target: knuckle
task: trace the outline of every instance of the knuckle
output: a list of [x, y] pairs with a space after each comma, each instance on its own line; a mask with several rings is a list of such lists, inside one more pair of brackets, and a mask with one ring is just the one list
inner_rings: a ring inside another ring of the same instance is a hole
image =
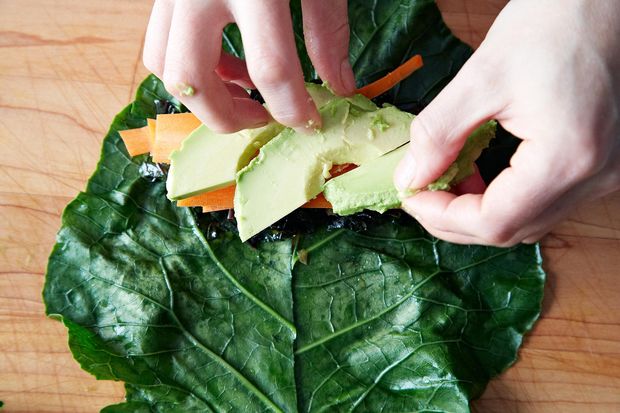
[[566, 136], [564, 141], [564, 145], [571, 152], [570, 163], [565, 164], [564, 173], [571, 179], [575, 181], [580, 181], [591, 177], [597, 174], [605, 168], [614, 152], [613, 144], [614, 140], [607, 139], [604, 129], [600, 124], [591, 120], [586, 120], [581, 122], [575, 122], [566, 128]]
[[435, 146], [440, 143], [438, 142], [442, 138], [433, 133], [431, 126], [431, 122], [428, 115], [424, 115], [422, 116], [418, 116], [412, 121], [410, 130], [411, 134], [412, 141], [415, 141], [418, 145], [423, 146]]
[[494, 246], [501, 247], [509, 247], [517, 244], [518, 243], [515, 239], [515, 235], [516, 231], [512, 226], [506, 223], [495, 223], [495, 224], [487, 226], [484, 230], [481, 238], [489, 244]]
[[446, 121], [439, 117], [434, 116], [434, 114], [429, 112], [422, 116], [418, 116], [412, 121], [411, 128], [411, 140], [415, 145], [423, 150], [430, 151], [436, 153], [441, 153], [448, 157], [453, 155], [460, 150], [460, 147], [455, 146], [446, 132], [447, 128]]
[[565, 172], [572, 181], [581, 181], [591, 177], [598, 173], [605, 165], [607, 159], [607, 155], [601, 148], [594, 144], [589, 139], [585, 139], [575, 145], [575, 155], [570, 163], [566, 166], [568, 170]]
[[350, 31], [349, 25], [347, 20], [339, 22], [334, 22], [335, 24], [330, 25], [325, 32], [325, 35], [324, 39], [330, 44], [324, 45], [327, 46], [336, 47], [344, 45], [348, 46], [349, 37]]
[[268, 86], [277, 85], [287, 81], [290, 77], [291, 72], [292, 62], [287, 62], [281, 59], [275, 58], [272, 56], [260, 58], [258, 64], [252, 65], [250, 72], [250, 76], [257, 85], [264, 85]]

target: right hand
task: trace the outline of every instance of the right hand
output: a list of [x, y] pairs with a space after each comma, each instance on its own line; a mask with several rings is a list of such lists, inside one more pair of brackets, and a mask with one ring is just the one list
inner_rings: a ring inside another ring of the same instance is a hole
[[[320, 125], [321, 120], [316, 107], [305, 88], [303, 75], [296, 49], [289, 4], [287, 0], [264, 0], [258, 1], [230, 0], [193, 1], [189, 0], [155, 0], [146, 35], [143, 60], [146, 67], [163, 80], [167, 90], [181, 100], [194, 114], [210, 128], [218, 132], [227, 133], [263, 125], [269, 121], [270, 116], [262, 105], [251, 99], [243, 88], [258, 88], [265, 100], [273, 117], [286, 126], [298, 128]], [[346, 0], [303, 0], [302, 6], [305, 42], [312, 62], [319, 75], [339, 95], [351, 95], [355, 90], [355, 81], [348, 57], [349, 31]], [[225, 26], [236, 21], [241, 33], [247, 63], [222, 51], [222, 33]], [[192, 87], [193, 95], [181, 95], [183, 85]]]

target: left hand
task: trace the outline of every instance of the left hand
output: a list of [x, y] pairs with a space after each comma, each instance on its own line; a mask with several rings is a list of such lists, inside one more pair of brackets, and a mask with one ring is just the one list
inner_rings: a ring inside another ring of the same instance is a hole
[[448, 86], [412, 121], [410, 149], [396, 172], [395, 183], [398, 188], [423, 188], [441, 175], [456, 158], [468, 135], [478, 126], [489, 119], [497, 119], [503, 127], [523, 140], [507, 168], [493, 180], [483, 194], [456, 195], [452, 193], [423, 191], [403, 202], [403, 209], [416, 218], [432, 235], [456, 243], [510, 246], [520, 242], [535, 242], [572, 211], [578, 203], [603, 196], [620, 188], [620, 3], [616, 0], [564, 0], [513, 0], [500, 14], [483, 43]]

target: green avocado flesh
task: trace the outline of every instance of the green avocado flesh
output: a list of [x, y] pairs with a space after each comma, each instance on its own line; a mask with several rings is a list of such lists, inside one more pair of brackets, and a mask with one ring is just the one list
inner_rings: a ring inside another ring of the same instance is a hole
[[[189, 135], [171, 156], [171, 165], [167, 182], [168, 199], [177, 200], [237, 183], [234, 205], [240, 236], [244, 241], [274, 223], [324, 191], [335, 212], [340, 215], [347, 215], [366, 209], [382, 212], [388, 209], [399, 207], [401, 202], [398, 192], [393, 185], [393, 173], [406, 148], [402, 147], [409, 139], [409, 125], [414, 116], [391, 106], [379, 108], [370, 100], [360, 95], [346, 98], [334, 96], [325, 86], [308, 84], [307, 88], [318, 108], [323, 122], [322, 129], [313, 134], [303, 134], [274, 122], [263, 127], [230, 134], [217, 134], [203, 125]], [[488, 122], [477, 129], [468, 139], [457, 159], [440, 178], [425, 188], [431, 190], [446, 190], [473, 173], [475, 160], [495, 134], [495, 122]], [[356, 169], [326, 182], [331, 166], [349, 163], [359, 165]], [[252, 159], [259, 149], [259, 155]]]
[[263, 127], [244, 130], [230, 134], [219, 134], [212, 131], [203, 125], [194, 130], [183, 142], [179, 150], [174, 151], [171, 155], [171, 164], [167, 181], [168, 198], [172, 200], [178, 200], [233, 184], [237, 171], [248, 164], [258, 149], [279, 133], [284, 127], [277, 123], [273, 122]]
[[[219, 134], [212, 131], [204, 125], [200, 126], [185, 139], [180, 148], [171, 154], [171, 161], [167, 184], [167, 197], [172, 200], [178, 200], [234, 184], [236, 172], [247, 165], [261, 147], [284, 129], [283, 125], [273, 122], [263, 127], [244, 130], [230, 134]], [[319, 109], [337, 97], [325, 86], [309, 83], [305, 86]], [[347, 98], [365, 110], [375, 110], [374, 104], [363, 97]]]
[[325, 98], [326, 103], [319, 109], [323, 123], [322, 129], [314, 134], [303, 134], [290, 129], [285, 129], [262, 148], [257, 158], [238, 173], [234, 205], [240, 236], [244, 241], [309, 201], [320, 193], [333, 165], [352, 163], [360, 166], [406, 143], [409, 138], [409, 124], [414, 116], [393, 107], [379, 108], [363, 96], [358, 95], [352, 98]]
[[382, 213], [389, 209], [400, 207], [401, 202], [393, 182], [393, 176], [395, 168], [406, 152], [408, 146], [401, 147], [370, 162], [351, 171], [337, 177], [327, 182], [324, 187], [324, 194], [326, 198], [332, 205], [334, 213], [341, 215], [349, 215], [365, 209], [373, 210]]
[[[400, 207], [403, 194], [399, 194], [393, 183], [393, 177], [396, 167], [408, 149], [406, 145], [399, 148], [368, 163], [329, 181], [324, 186], [324, 194], [326, 198], [332, 205], [334, 213], [341, 215], [349, 215], [365, 209], [372, 210], [382, 213], [389, 209]], [[442, 176], [428, 186], [426, 190], [448, 190], [453, 186], [474, 173], [474, 162], [480, 155], [483, 149], [487, 147], [495, 135], [496, 121], [491, 121], [482, 125], [469, 136], [463, 148], [455, 161]]]

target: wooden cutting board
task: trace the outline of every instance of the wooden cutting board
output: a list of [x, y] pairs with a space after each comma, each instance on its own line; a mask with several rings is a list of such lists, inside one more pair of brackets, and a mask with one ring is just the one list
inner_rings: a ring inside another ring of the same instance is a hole
[[[92, 412], [123, 399], [122, 384], [105, 381], [98, 382], [81, 370], [68, 351], [66, 331], [59, 323], [45, 318], [41, 295], [47, 257], [53, 244], [63, 206], [83, 188], [99, 157], [100, 143], [114, 115], [132, 99], [137, 83], [147, 74], [141, 63], [141, 47], [152, 1], [142, 0], [107, 2], [95, 0], [0, 0], [0, 221], [0, 399], [5, 401], [5, 412]], [[620, 412], [620, 193], [584, 206], [545, 239], [543, 252], [549, 276], [542, 319], [525, 341], [518, 364], [490, 384], [482, 399], [473, 404], [477, 412]], [[441, 7], [450, 26], [465, 40], [477, 46], [505, 1], [441, 0]]]

